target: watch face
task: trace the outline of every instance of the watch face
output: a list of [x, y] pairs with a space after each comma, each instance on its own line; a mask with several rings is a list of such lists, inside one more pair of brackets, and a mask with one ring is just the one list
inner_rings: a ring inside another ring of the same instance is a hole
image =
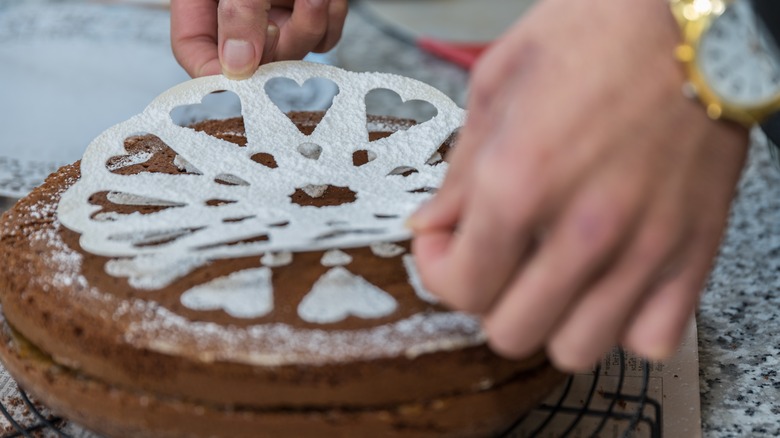
[[758, 106], [771, 100], [780, 93], [780, 53], [772, 37], [765, 28], [760, 18], [756, 16], [748, 0], [738, 0], [733, 3], [716, 19], [700, 39], [698, 54], [698, 66], [707, 82], [716, 94], [726, 102], [746, 107]]

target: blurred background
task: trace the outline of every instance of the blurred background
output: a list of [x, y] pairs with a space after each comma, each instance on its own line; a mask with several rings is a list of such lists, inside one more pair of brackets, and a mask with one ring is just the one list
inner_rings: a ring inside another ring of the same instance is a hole
[[[59, 166], [79, 159], [89, 142], [104, 130], [140, 112], [157, 95], [188, 77], [175, 61], [170, 49], [168, 0], [0, 0], [0, 133], [0, 197], [22, 197]], [[437, 87], [463, 107], [465, 103], [469, 67], [482, 51], [520, 16], [533, 0], [361, 0], [352, 2], [342, 41], [328, 54], [308, 56], [307, 60], [335, 65], [354, 71], [384, 71], [412, 77]], [[288, 101], [291, 108], [303, 102], [312, 110], [334, 94], [327, 85], [268, 90], [282, 106]], [[423, 119], [430, 117], [427, 106], [406, 105], [397, 111], [397, 96], [373, 93], [367, 104], [372, 113]], [[238, 103], [225, 92], [225, 96], [214, 95], [208, 102], [209, 114], [177, 113], [183, 123], [207, 117], [229, 117], [239, 113]], [[0, 199], [0, 206], [11, 201]]]

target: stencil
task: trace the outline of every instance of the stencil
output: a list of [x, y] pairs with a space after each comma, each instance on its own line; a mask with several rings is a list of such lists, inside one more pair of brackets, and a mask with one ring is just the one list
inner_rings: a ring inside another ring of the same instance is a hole
[[[81, 248], [95, 254], [123, 259], [109, 273], [126, 276], [147, 288], [160, 288], [209, 260], [276, 253], [352, 247], [409, 239], [410, 233], [404, 226], [406, 219], [440, 186], [448, 166], [443, 162], [430, 163], [440, 145], [462, 124], [465, 113], [440, 91], [418, 81], [390, 74], [349, 72], [330, 66], [301, 62], [282, 62], [264, 66], [250, 79], [235, 82], [219, 75], [185, 82], [160, 95], [140, 114], [104, 132], [89, 145], [81, 164], [81, 179], [64, 194], [58, 209], [59, 220], [67, 227], [81, 234]], [[314, 77], [329, 81], [339, 87], [328, 110], [311, 135], [303, 134], [265, 93], [267, 82], [284, 78], [302, 85]], [[175, 109], [199, 104], [204, 97], [222, 89], [238, 95], [246, 132], [246, 145], [242, 146], [175, 124], [170, 115]], [[398, 132], [369, 143], [365, 98], [374, 89], [391, 89], [404, 101], [426, 101], [436, 109], [436, 117]], [[106, 166], [113, 157], [127, 157], [124, 140], [141, 132], [156, 135], [177, 154], [176, 165], [196, 172], [118, 174]], [[176, 205], [146, 214], [115, 215], [109, 220], [93, 217], [100, 207], [89, 203], [90, 196], [102, 192], [121, 193], [124, 204], [148, 205], [162, 199], [160, 206]], [[342, 190], [350, 196], [342, 204], [317, 207], [293, 199], [296, 193], [304, 198], [316, 196], [325, 189]], [[176, 266], [181, 259], [189, 269], [178, 269], [176, 275], [160, 272], [159, 265]], [[353, 163], [359, 150], [370, 160], [357, 167]]]

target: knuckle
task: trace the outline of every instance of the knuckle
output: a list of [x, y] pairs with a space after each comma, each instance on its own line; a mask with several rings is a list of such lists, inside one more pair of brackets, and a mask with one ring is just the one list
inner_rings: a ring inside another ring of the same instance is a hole
[[627, 229], [631, 217], [630, 208], [621, 201], [603, 202], [590, 200], [586, 200], [580, 208], [573, 214], [573, 233], [579, 243], [586, 253], [596, 255], [607, 253], [613, 249], [618, 243], [619, 239]]
[[509, 189], [518, 186], [514, 173], [508, 173], [501, 170], [500, 166], [494, 166], [488, 160], [484, 160], [478, 166], [475, 177], [475, 190], [483, 199], [485, 204], [492, 206], [490, 213], [496, 223], [500, 224], [501, 228], [509, 232], [523, 226], [531, 219], [531, 215], [534, 210], [532, 203], [533, 196], [529, 195], [529, 189]]
[[348, 0], [331, 0], [329, 8], [329, 12], [332, 17], [340, 20], [347, 15], [348, 11]]
[[682, 214], [671, 212], [657, 212], [639, 232], [636, 244], [636, 257], [638, 263], [656, 265], [673, 256], [675, 252], [680, 251], [685, 243], [690, 240], [690, 227]]
[[268, 9], [267, 2], [254, 0], [224, 0], [219, 2], [218, 7], [218, 14], [223, 18], [227, 20], [246, 20], [247, 18], [251, 19], [267, 13]]
[[[478, 192], [485, 196], [489, 196], [497, 195], [502, 196], [506, 190], [507, 186], [512, 185], [512, 173], [507, 174], [503, 167], [502, 159], [501, 155], [505, 155], [501, 151], [495, 150], [481, 156], [475, 166], [475, 180]], [[504, 149], [500, 146], [497, 146], [493, 149]]]
[[469, 106], [475, 110], [485, 111], [489, 107], [497, 88], [497, 82], [494, 77], [492, 72], [486, 71], [486, 64], [483, 62], [478, 62], [473, 70], [469, 93]]
[[675, 231], [658, 226], [650, 226], [650, 228], [645, 230], [637, 243], [636, 256], [638, 263], [645, 265], [653, 265], [657, 264], [670, 254], [674, 250], [676, 238], [674, 237]]
[[310, 26], [302, 26], [298, 31], [299, 36], [303, 39], [308, 41], [312, 41], [316, 43], [320, 43], [325, 35], [327, 28], [327, 24], [323, 21], [316, 21]]
[[477, 314], [484, 312], [487, 308], [489, 304], [489, 298], [486, 294], [480, 293], [480, 289], [473, 286], [474, 282], [469, 280], [475, 277], [468, 271], [463, 271], [457, 276], [450, 275], [450, 280], [447, 285], [441, 284], [437, 294], [444, 303], [455, 310], [460, 311]]

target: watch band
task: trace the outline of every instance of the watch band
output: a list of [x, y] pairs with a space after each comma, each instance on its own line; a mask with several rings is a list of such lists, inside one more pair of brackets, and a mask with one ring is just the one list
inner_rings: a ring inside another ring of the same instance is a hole
[[[762, 20], [765, 25], [766, 31], [767, 29], [780, 46], [780, 1], [776, 0], [751, 0], [755, 11], [758, 17]], [[780, 164], [780, 113], [775, 113], [764, 121], [760, 126], [769, 139], [771, 144], [771, 151], [776, 163]]]

